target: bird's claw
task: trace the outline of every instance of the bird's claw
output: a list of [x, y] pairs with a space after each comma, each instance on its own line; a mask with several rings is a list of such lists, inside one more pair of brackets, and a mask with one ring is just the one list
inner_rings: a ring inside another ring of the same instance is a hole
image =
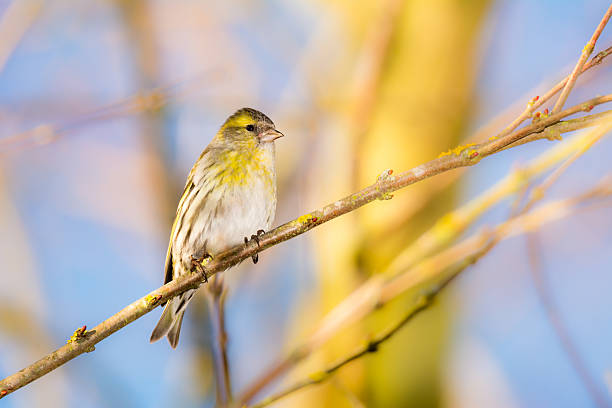
[[203, 262], [208, 259], [208, 260], [212, 260], [212, 255], [208, 253], [206, 253], [201, 257], [196, 257], [192, 255], [191, 256], [191, 260], [192, 268], [201, 273], [204, 275], [204, 280], [206, 284], [208, 280], [208, 279], [205, 271], [203, 266]]
[[[250, 240], [254, 240], [257, 244], [258, 247], [260, 247], [260, 243], [259, 240], [260, 236], [264, 235], [265, 231], [261, 229], [259, 230], [258, 230], [256, 234], [251, 235], [251, 236]], [[254, 264], [257, 264], [258, 260], [258, 253], [253, 254], [251, 257]], [[244, 239], [245, 244], [248, 244], [249, 240], [246, 236]]]

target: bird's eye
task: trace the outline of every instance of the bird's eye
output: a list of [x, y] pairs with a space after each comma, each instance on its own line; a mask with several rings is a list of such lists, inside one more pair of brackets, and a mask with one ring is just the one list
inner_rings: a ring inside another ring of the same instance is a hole
[[253, 124], [250, 124], [246, 126], [246, 130], [249, 131], [254, 131], [255, 127]]

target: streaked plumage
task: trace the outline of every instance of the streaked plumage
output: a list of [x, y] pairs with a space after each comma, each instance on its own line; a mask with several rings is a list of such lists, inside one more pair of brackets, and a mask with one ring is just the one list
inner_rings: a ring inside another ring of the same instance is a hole
[[[192, 270], [192, 257], [200, 258], [207, 253], [213, 256], [232, 246], [242, 243], [245, 236], [249, 237], [261, 229], [268, 230], [274, 218], [276, 206], [275, 139], [283, 135], [274, 128], [273, 122], [265, 115], [253, 109], [242, 108], [229, 117], [203, 152], [191, 170], [182, 196], [179, 202], [172, 230], [165, 266], [165, 283]], [[184, 311], [196, 290], [190, 290], [169, 301], [151, 337], [151, 343], [166, 335], [173, 349], [177, 346]]]

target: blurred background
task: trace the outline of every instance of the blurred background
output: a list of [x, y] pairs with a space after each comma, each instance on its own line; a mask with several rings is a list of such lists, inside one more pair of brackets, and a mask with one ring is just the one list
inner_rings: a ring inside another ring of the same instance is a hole
[[[287, 136], [276, 143], [280, 190], [276, 226], [372, 183], [383, 169], [407, 170], [464, 141], [498, 114], [512, 110], [486, 137], [502, 129], [534, 96], [568, 74], [610, 3], [606, 0], [572, 1], [487, 0], [249, 1], [216, 2], [201, 0], [0, 0], [0, 379], [64, 344], [78, 326], [93, 326], [163, 283], [163, 263], [173, 216], [189, 169], [228, 115], [246, 105], [265, 112]], [[418, 317], [378, 351], [342, 369], [332, 380], [291, 395], [275, 407], [487, 407], [586, 407], [612, 403], [612, 208], [602, 206], [545, 227], [539, 234], [542, 268], [555, 304], [590, 381], [577, 372], [550, 321], [534, 285], [523, 236], [503, 242], [444, 291], [436, 305]], [[398, 192], [392, 200], [372, 204], [262, 253], [256, 267], [249, 261], [225, 274], [230, 287], [226, 310], [233, 390], [240, 391], [314, 330], [322, 316], [370, 276], [378, 272], [445, 213], [487, 189], [516, 166], [552, 146], [542, 140], [483, 160], [455, 182], [434, 178]], [[82, 356], [2, 400], [2, 407], [213, 407], [215, 400], [207, 305], [200, 296], [188, 309], [178, 350], [147, 340], [162, 310], [155, 310], [97, 345], [96, 351]], [[259, 394], [257, 400], [342, 356], [400, 317], [410, 301], [399, 298], [361, 323], [346, 328], [298, 367]], [[604, 140], [570, 168], [548, 195], [553, 199], [577, 194], [611, 171], [612, 140]], [[609, 61], [582, 76], [566, 107], [612, 90]], [[505, 220], [510, 200], [488, 212], [473, 228]], [[612, 44], [612, 27], [606, 27], [595, 52]]]

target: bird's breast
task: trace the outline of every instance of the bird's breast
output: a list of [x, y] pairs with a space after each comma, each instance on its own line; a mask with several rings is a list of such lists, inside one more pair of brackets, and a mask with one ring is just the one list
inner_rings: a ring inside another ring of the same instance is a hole
[[217, 157], [214, 163], [203, 167], [203, 171], [198, 174], [198, 169], [194, 168], [194, 186], [189, 195], [183, 199], [177, 215], [177, 223], [182, 219], [175, 232], [173, 243], [173, 255], [185, 265], [189, 265], [191, 256], [200, 256], [205, 252], [214, 255], [242, 242], [260, 229], [268, 230], [272, 223], [276, 208], [276, 179], [274, 167], [274, 153], [272, 145], [272, 151], [264, 151], [257, 155], [245, 158], [230, 152], [227, 157]]

